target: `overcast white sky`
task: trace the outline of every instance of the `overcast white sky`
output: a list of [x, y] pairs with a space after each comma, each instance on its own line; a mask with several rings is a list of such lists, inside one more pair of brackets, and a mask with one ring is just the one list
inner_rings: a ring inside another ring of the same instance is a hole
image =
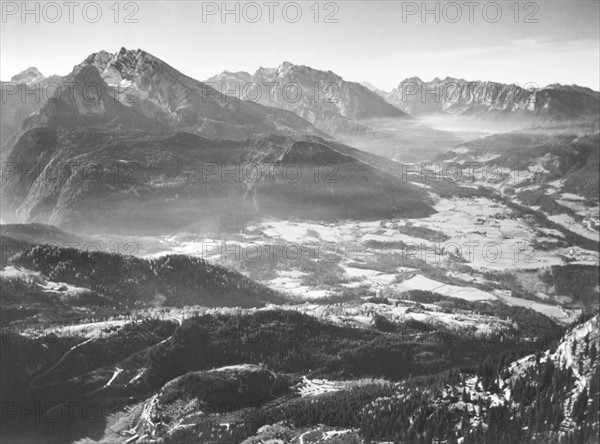
[[[552, 83], [577, 84], [600, 89], [599, 0], [549, 1], [498, 1], [502, 15], [493, 23], [498, 13], [492, 2], [478, 1], [471, 7], [463, 0], [446, 7], [447, 2], [439, 2], [439, 24], [434, 13], [422, 18], [421, 2], [385, 1], [320, 1], [318, 23], [315, 23], [315, 0], [298, 2], [302, 15], [296, 23], [291, 23], [297, 13], [293, 2], [279, 1], [274, 7], [260, 1], [244, 9], [245, 2], [239, 2], [240, 22], [236, 23], [235, 13], [221, 17], [222, 2], [177, 1], [159, 2], [121, 2], [118, 23], [114, 22], [114, 1], [99, 2], [101, 15], [96, 23], [86, 21], [82, 10], [91, 21], [97, 16], [92, 2], [81, 1], [74, 7], [73, 24], [69, 20], [69, 7], [59, 0], [53, 6], [39, 1], [39, 24], [35, 13], [22, 16], [21, 2], [2, 2], [0, 79], [7, 80], [29, 66], [35, 66], [44, 74], [66, 74], [89, 54], [102, 49], [115, 53], [123, 46], [129, 49], [141, 48], [162, 59], [184, 73], [201, 80], [225, 70], [254, 72], [259, 66], [275, 67], [285, 61], [333, 71], [347, 79], [357, 81], [366, 80], [389, 91], [406, 77], [419, 76], [424, 80], [448, 76], [523, 84], [532, 82], [540, 86]], [[125, 23], [125, 15], [132, 13], [138, 23]], [[255, 24], [243, 19], [255, 19], [257, 10], [263, 15]], [[338, 23], [324, 23], [327, 14]], [[37, 2], [28, 2], [28, 9], [35, 10]], [[436, 2], [428, 2], [427, 7], [434, 10]], [[272, 24], [269, 19], [270, 7], [274, 11]], [[538, 23], [525, 23], [527, 16]], [[228, 7], [234, 9], [236, 2], [228, 2]], [[207, 15], [214, 8], [220, 9], [213, 15]], [[56, 4], [62, 15], [57, 19]], [[462, 15], [456, 20], [458, 9]]]

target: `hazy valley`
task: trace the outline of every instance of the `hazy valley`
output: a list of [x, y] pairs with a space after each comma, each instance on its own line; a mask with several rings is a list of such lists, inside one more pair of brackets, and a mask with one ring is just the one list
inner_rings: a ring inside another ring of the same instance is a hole
[[[583, 87], [552, 85], [533, 91], [500, 83], [407, 79], [389, 93], [346, 80], [333, 72], [285, 62], [276, 68], [259, 68], [254, 74], [227, 71], [203, 81], [193, 79], [147, 51], [122, 49], [116, 52], [99, 51], [88, 56], [67, 75], [46, 77], [33, 67], [2, 83], [2, 207], [0, 279], [2, 442], [11, 443], [292, 443], [593, 443], [599, 432], [598, 300], [600, 296], [599, 93]], [[21, 91], [51, 84], [59, 86], [49, 100], [28, 101]], [[445, 90], [453, 100], [422, 99], [422, 88]], [[291, 99], [290, 83], [301, 97]]]

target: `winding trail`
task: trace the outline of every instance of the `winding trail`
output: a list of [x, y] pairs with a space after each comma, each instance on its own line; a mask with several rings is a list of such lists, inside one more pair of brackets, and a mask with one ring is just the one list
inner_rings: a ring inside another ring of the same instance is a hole
[[[56, 363], [43, 373], [34, 378], [28, 386], [32, 389], [41, 389], [62, 384], [69, 381], [98, 372], [106, 371], [110, 368], [114, 368], [114, 372], [107, 382], [102, 386], [96, 389], [82, 395], [79, 399], [85, 398], [101, 391], [111, 386], [111, 385], [123, 371], [122, 364], [126, 361], [137, 355], [144, 353], [150, 349], [161, 345], [172, 339], [176, 332], [177, 328], [175, 328], [172, 334], [168, 337], [158, 342], [133, 353], [116, 363], [107, 365], [108, 368], [97, 368], [79, 375], [76, 375], [64, 380], [43, 385], [36, 384], [36, 382], [54, 370], [65, 360], [67, 356], [80, 347], [100, 337], [100, 334], [70, 348]], [[43, 415], [58, 409], [68, 403], [63, 403], [52, 407], [47, 410]], [[183, 318], [174, 316], [168, 319], [177, 321], [178, 326], [182, 325]], [[113, 399], [121, 399], [121, 397]]]
[[36, 385], [35, 382], [42, 378], [51, 372], [61, 364], [66, 358], [70, 354], [78, 348], [90, 342], [99, 337], [99, 334], [89, 339], [70, 348], [53, 366], [48, 369], [43, 373], [34, 378], [29, 384], [29, 389], [36, 389], [45, 388], [50, 386], [59, 385], [65, 381], [61, 381], [44, 385]]

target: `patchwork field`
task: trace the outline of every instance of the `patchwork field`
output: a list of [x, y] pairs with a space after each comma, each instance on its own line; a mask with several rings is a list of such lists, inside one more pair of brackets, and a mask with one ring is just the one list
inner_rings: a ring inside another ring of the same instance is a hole
[[[145, 257], [157, 257], [174, 253], [194, 255], [216, 263], [232, 267], [276, 290], [288, 295], [294, 301], [323, 301], [330, 299], [348, 300], [356, 297], [387, 295], [397, 299], [412, 291], [424, 291], [471, 302], [494, 301], [529, 308], [561, 322], [570, 322], [579, 311], [571, 298], [542, 283], [540, 277], [551, 268], [569, 264], [599, 266], [599, 252], [575, 246], [567, 246], [564, 233], [556, 228], [545, 226], [529, 215], [508, 207], [501, 202], [482, 197], [438, 198], [434, 206], [438, 213], [425, 218], [364, 221], [340, 221], [329, 224], [272, 220], [248, 226], [230, 239], [201, 238], [191, 235], [174, 236], [153, 240], [152, 249]], [[522, 294], [519, 288], [538, 288], [534, 293]], [[598, 233], [590, 232], [586, 236], [592, 238]]]

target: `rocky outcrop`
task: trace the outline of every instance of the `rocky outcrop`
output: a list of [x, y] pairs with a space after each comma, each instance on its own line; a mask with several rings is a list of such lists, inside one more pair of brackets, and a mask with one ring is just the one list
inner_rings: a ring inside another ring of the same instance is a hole
[[110, 54], [104, 51], [92, 54], [77, 68], [94, 67], [121, 103], [150, 119], [159, 121], [168, 125], [171, 129], [199, 134], [209, 138], [238, 139], [275, 134], [295, 135], [306, 134], [326, 136], [306, 121], [292, 113], [258, 104], [236, 100], [219, 92], [210, 86], [185, 75], [158, 58], [142, 50], [129, 50], [122, 48], [118, 53]]
[[579, 119], [587, 119], [598, 120], [600, 116], [600, 105], [598, 93], [587, 88], [572, 86], [551, 85], [544, 88], [524, 88], [519, 86], [492, 82], [470, 81], [448, 77], [425, 82], [416, 77], [403, 80], [386, 98], [389, 103], [412, 115], [420, 115], [436, 113], [456, 114], [488, 119], [526, 119], [525, 123], [535, 123], [540, 124]]
[[366, 119], [379, 118], [407, 118], [406, 114], [388, 103], [380, 96], [361, 84], [346, 81], [331, 71], [321, 71], [305, 66], [285, 62], [277, 68], [260, 68], [252, 75], [245, 72], [232, 73], [226, 71], [207, 80], [209, 84], [220, 91], [242, 99], [250, 100], [266, 105], [290, 110], [312, 123], [318, 128], [329, 134], [352, 133], [368, 131], [368, 127], [359, 121]]

